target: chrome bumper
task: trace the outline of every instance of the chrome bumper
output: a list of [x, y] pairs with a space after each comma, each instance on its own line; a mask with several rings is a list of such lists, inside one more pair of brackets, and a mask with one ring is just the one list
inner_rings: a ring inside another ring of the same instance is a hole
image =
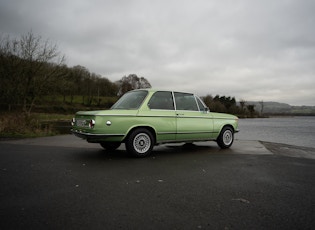
[[87, 140], [89, 142], [93, 143], [97, 143], [102, 141], [106, 141], [107, 138], [118, 137], [124, 137], [124, 134], [98, 134], [88, 133], [77, 130], [71, 129], [72, 134], [73, 134], [78, 137]]

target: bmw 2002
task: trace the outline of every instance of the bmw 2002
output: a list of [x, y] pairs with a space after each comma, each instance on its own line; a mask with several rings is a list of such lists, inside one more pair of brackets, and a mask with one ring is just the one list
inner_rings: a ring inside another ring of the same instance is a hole
[[214, 140], [222, 148], [229, 148], [232, 144], [234, 140], [234, 135], [238, 130], [238, 117], [227, 114], [210, 112], [201, 99], [197, 96], [191, 93], [148, 89], [140, 89], [127, 92], [108, 110], [90, 111], [78, 111], [72, 121], [72, 133], [77, 136], [84, 139], [92, 143], [98, 143], [104, 148], [108, 150], [113, 150], [119, 147], [121, 143], [125, 143], [127, 152], [136, 157], [144, 157], [149, 155], [155, 145], [166, 143], [179, 142], [190, 143], [198, 141], [207, 141]]

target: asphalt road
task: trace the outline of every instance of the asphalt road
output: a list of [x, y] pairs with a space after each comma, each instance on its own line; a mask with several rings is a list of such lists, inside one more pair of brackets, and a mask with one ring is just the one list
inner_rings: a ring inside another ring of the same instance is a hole
[[90, 144], [71, 135], [31, 139], [0, 141], [0, 229], [225, 229], [315, 229], [315, 170], [314, 149], [306, 149], [267, 143], [262, 144], [257, 141], [236, 141], [230, 150], [220, 150], [215, 143], [200, 143], [193, 146], [174, 145], [158, 146], [150, 157], [142, 159], [129, 158], [126, 154], [122, 145], [116, 152], [107, 153], [96, 144]]

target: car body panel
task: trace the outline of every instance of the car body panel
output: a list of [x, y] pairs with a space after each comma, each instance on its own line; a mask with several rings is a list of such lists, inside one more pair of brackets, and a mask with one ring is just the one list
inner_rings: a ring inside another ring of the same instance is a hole
[[177, 130], [176, 139], [179, 140], [189, 140], [194, 139], [199, 140], [210, 139], [214, 138], [213, 127], [213, 119], [210, 113], [208, 113], [197, 111], [190, 111], [178, 110], [177, 112], [176, 110], [177, 120]]
[[[143, 127], [149, 129], [153, 134], [155, 138], [155, 144], [171, 142], [187, 142], [200, 141], [215, 140], [224, 126], [231, 126], [236, 133], [238, 126], [238, 118], [232, 115], [226, 114], [209, 112], [206, 108], [198, 108], [199, 111], [181, 110], [176, 110], [176, 102], [174, 99], [174, 109], [157, 109], [151, 108], [153, 103], [151, 99], [156, 92], [170, 92], [174, 95], [174, 91], [163, 91], [148, 89], [144, 89], [148, 92], [138, 109], [114, 109], [94, 111], [81, 111], [77, 112], [73, 121], [72, 131], [75, 135], [88, 141], [97, 143], [106, 142], [123, 142], [128, 138], [128, 134], [135, 128]], [[91, 127], [91, 122], [93, 123]]]

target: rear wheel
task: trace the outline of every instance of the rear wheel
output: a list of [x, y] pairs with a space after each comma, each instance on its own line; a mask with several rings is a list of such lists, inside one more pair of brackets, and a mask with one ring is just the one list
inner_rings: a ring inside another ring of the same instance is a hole
[[151, 152], [153, 148], [154, 144], [154, 139], [152, 133], [148, 130], [144, 128], [140, 128], [133, 130], [128, 137], [126, 141], [126, 148], [129, 154], [136, 157], [144, 157], [148, 156]]
[[217, 144], [223, 149], [229, 148], [233, 143], [234, 139], [234, 132], [232, 128], [230, 127], [224, 127], [221, 131], [217, 139]]
[[100, 142], [100, 145], [105, 149], [111, 151], [115, 150], [122, 144], [119, 142]]

